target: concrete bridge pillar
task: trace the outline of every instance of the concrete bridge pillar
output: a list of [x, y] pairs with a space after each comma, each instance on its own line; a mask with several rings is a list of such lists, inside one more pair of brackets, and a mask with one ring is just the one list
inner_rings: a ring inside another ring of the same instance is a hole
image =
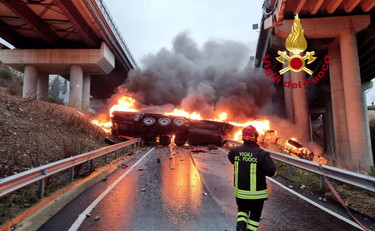
[[81, 66], [79, 65], [71, 65], [70, 70], [70, 89], [69, 102], [69, 106], [81, 110], [82, 108], [83, 80], [83, 70]]
[[[285, 110], [288, 121], [293, 122], [294, 122], [293, 103], [293, 90], [295, 89], [289, 88], [284, 88], [284, 94]], [[283, 83], [291, 81], [291, 72], [289, 71], [283, 74]]]
[[307, 96], [307, 88], [303, 85], [305, 78], [306, 73], [302, 71], [300, 72], [291, 72], [291, 79], [292, 83], [296, 83], [300, 82], [303, 86], [300, 88], [296, 88], [292, 89], [293, 93], [292, 92], [293, 98], [293, 107], [294, 121], [297, 127], [299, 135], [300, 138], [301, 136], [301, 141], [305, 142], [311, 140], [310, 135], [310, 123], [309, 110]]
[[343, 167], [350, 170], [351, 163], [351, 159], [350, 146], [348, 134], [348, 127], [346, 113], [345, 99], [343, 81], [341, 59], [339, 42], [336, 40], [331, 45], [329, 49], [330, 61], [330, 66], [329, 70], [330, 74], [330, 80], [331, 94], [333, 114], [333, 126], [335, 141], [334, 148], [335, 146], [335, 156], [339, 158], [336, 160], [339, 167]]
[[27, 65], [25, 66], [24, 75], [23, 94], [23, 98], [31, 99], [35, 99], [37, 95], [37, 86], [38, 72], [38, 68], [35, 66], [31, 65]]
[[38, 75], [37, 86], [37, 100], [46, 101], [48, 100], [48, 96], [49, 78], [49, 73], [47, 72], [39, 71]]
[[91, 77], [89, 73], [85, 72], [83, 74], [83, 84], [82, 101], [82, 110], [87, 111], [89, 110], [90, 106], [90, 91]]
[[360, 76], [358, 56], [356, 36], [355, 35], [355, 31], [351, 30], [345, 30], [339, 35], [340, 42], [341, 58], [343, 77], [343, 81], [348, 129], [348, 135], [350, 142], [350, 147], [352, 162], [352, 169], [359, 170], [369, 171], [370, 163], [370, 145], [366, 130], [368, 129], [368, 124], [366, 124], [362, 89]]

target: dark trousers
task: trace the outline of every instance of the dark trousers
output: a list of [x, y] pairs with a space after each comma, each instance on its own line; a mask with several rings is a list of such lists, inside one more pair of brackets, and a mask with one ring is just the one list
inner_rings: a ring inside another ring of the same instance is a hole
[[[242, 199], [236, 198], [236, 202], [238, 207], [237, 226], [237, 230], [257, 230], [259, 223], [265, 199], [252, 200]], [[247, 219], [247, 222], [245, 222], [245, 219]]]

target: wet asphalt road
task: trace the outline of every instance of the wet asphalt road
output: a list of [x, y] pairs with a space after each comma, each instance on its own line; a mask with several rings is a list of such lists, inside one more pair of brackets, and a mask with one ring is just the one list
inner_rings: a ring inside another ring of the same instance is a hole
[[[190, 154], [189, 149], [163, 147], [159, 146], [148, 153], [149, 150], [144, 150], [127, 163], [128, 169], [119, 169], [108, 177], [106, 181], [102, 181], [80, 195], [43, 225], [39, 230], [68, 230], [80, 214], [108, 187], [140, 159], [147, 154], [132, 171], [100, 201], [90, 213], [90, 217], [85, 218], [78, 230], [111, 230], [132, 231], [151, 230], [212, 231], [235, 230], [236, 205], [233, 197], [232, 176], [232, 165], [226, 160], [226, 153], [219, 150], [202, 153]], [[266, 201], [259, 231], [284, 230], [292, 231], [309, 230], [359, 230], [354, 227], [309, 204], [269, 181], [270, 199]]]
[[[91, 212], [89, 217], [84, 220], [79, 230], [109, 230], [113, 231], [136, 230], [153, 230], [157, 231], [166, 230], [198, 230], [233, 230], [234, 220], [223, 213], [218, 205], [209, 194], [207, 194], [200, 177], [193, 163], [188, 150], [181, 149], [173, 150], [167, 147], [159, 147], [150, 152], [134, 170], [129, 173]], [[120, 169], [104, 181], [100, 182], [82, 194], [53, 217], [38, 230], [68, 230], [80, 213], [108, 186], [126, 170]], [[134, 164], [143, 154], [136, 156], [127, 166]], [[100, 216], [100, 220], [95, 220], [96, 216]]]
[[[269, 194], [269, 199], [265, 202], [260, 224], [259, 231], [272, 231], [276, 230], [295, 231], [352, 231], [360, 230], [352, 225], [314, 206], [283, 188], [279, 184], [275, 184], [274, 181], [283, 181], [278, 177], [275, 179], [267, 179]], [[233, 166], [227, 158], [227, 151], [220, 149], [194, 154], [192, 154], [195, 164], [202, 178], [210, 193], [228, 216], [235, 218], [237, 209], [233, 195]], [[347, 212], [340, 206], [329, 204], [328, 202], [320, 201], [317, 196], [303, 195], [314, 202], [339, 214], [345, 218], [351, 220]], [[375, 230], [375, 223], [364, 220], [357, 216], [356, 218], [372, 230]]]

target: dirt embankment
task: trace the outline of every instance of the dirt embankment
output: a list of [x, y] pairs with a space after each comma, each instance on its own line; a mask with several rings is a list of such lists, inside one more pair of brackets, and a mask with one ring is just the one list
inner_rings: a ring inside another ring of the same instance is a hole
[[33, 100], [26, 100], [18, 96], [12, 96], [0, 91], [0, 179], [7, 176], [61, 159], [96, 149], [105, 145], [104, 140], [105, 134], [94, 125], [91, 124], [88, 116], [70, 107], [54, 104]]

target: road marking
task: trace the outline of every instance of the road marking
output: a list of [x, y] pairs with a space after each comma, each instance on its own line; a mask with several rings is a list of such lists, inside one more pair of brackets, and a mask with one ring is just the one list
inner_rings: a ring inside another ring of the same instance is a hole
[[77, 219], [72, 225], [69, 230], [70, 231], [77, 231], [82, 223], [86, 218], [86, 214], [89, 214], [100, 201], [114, 188], [117, 184], [121, 182], [122, 179], [126, 176], [143, 160], [149, 153], [155, 149], [155, 147], [154, 147], [151, 149], [141, 158], [132, 166], [122, 175], [112, 184], [97, 198], [85, 209], [83, 213], [81, 213]]
[[[338, 214], [313, 201], [291, 189], [285, 186], [274, 179], [269, 177], [267, 177], [269, 180], [286, 190], [302, 199], [311, 204], [339, 219], [361, 230], [363, 230], [357, 223]], [[229, 152], [221, 148], [218, 149], [227, 154]]]

